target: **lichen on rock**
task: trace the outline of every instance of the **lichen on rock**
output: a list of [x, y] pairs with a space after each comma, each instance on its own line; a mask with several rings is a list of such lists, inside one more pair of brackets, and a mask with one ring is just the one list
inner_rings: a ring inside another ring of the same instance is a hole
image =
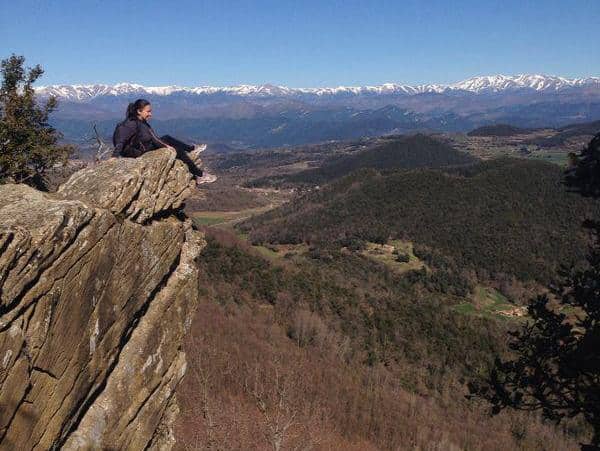
[[119, 449], [168, 448], [172, 443], [171, 425], [177, 409], [174, 392], [185, 371], [185, 356], [181, 347], [187, 319], [194, 309], [198, 299], [196, 260], [204, 244], [202, 235], [191, 228], [191, 223], [174, 214], [180, 209], [191, 187], [191, 175], [171, 150], [160, 149], [137, 159], [112, 159], [76, 173], [54, 194], [42, 193], [22, 185], [0, 185], [0, 447], [18, 449]]

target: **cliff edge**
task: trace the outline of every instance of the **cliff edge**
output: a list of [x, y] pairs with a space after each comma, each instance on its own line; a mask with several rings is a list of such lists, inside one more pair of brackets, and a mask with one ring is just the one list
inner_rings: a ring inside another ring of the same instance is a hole
[[169, 449], [174, 443], [171, 427], [177, 413], [175, 390], [185, 371], [186, 362], [181, 342], [198, 299], [196, 259], [204, 245], [203, 237], [178, 213], [192, 185], [190, 173], [171, 150], [163, 149], [148, 153], [137, 159], [112, 159], [76, 173], [54, 194], [43, 193], [22, 185], [0, 185], [0, 448], [5, 449]]

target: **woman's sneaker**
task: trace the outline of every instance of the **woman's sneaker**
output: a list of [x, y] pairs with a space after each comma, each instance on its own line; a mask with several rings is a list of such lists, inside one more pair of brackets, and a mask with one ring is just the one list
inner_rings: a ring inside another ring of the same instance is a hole
[[200, 153], [204, 152], [206, 150], [207, 146], [206, 144], [195, 144], [193, 149], [189, 153], [190, 157], [193, 161], [197, 161], [199, 159]]
[[196, 177], [196, 185], [198, 186], [203, 184], [212, 183], [217, 180], [217, 176], [213, 174], [208, 173], [205, 169], [203, 169], [203, 173], [201, 177]]

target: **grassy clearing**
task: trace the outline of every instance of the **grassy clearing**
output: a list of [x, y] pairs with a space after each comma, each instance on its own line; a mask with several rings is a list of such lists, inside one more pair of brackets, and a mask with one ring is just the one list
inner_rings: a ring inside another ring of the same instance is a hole
[[254, 215], [259, 214], [271, 209], [271, 205], [268, 206], [246, 209], [238, 211], [199, 211], [191, 213], [191, 217], [195, 224], [199, 226], [221, 226], [225, 225], [230, 226], [242, 220]]
[[[382, 245], [380, 244], [368, 242], [365, 249], [360, 252], [363, 256], [384, 264], [398, 273], [402, 273], [413, 270], [419, 270], [426, 267], [425, 263], [419, 259], [414, 255], [412, 242], [399, 240], [393, 240], [386, 244]], [[397, 260], [399, 255], [408, 257], [408, 262], [401, 262]]]
[[547, 151], [543, 150], [532, 153], [530, 158], [537, 159], [545, 161], [556, 164], [560, 166], [566, 166], [568, 158], [568, 153], [563, 151]]
[[280, 254], [277, 251], [267, 247], [263, 246], [256, 246], [256, 245], [252, 247], [260, 253], [263, 257], [272, 262], [273, 262], [281, 258]]
[[296, 258], [303, 258], [309, 250], [308, 246], [304, 244], [298, 245], [269, 245], [267, 246], [253, 245], [253, 248], [257, 250], [261, 255], [272, 262], [280, 262], [283, 260], [293, 260]]
[[[215, 227], [226, 229], [234, 233], [241, 240], [248, 242], [248, 234], [241, 231], [234, 227], [236, 223], [251, 216], [259, 214], [273, 208], [273, 204], [268, 206], [248, 209], [237, 211], [203, 211], [192, 213], [192, 219], [197, 226]], [[288, 260], [297, 257], [302, 257], [308, 250], [308, 246], [304, 244], [299, 245], [269, 245], [265, 246], [259, 245], [252, 245], [252, 248], [257, 251], [260, 255], [268, 260], [272, 263], [281, 263], [284, 259]]]
[[194, 217], [193, 220], [196, 225], [201, 226], [210, 226], [222, 223], [228, 220], [226, 219], [228, 218], [220, 217]]
[[516, 306], [508, 301], [508, 299], [494, 288], [481, 286], [477, 286], [470, 300], [459, 304], [453, 307], [457, 312], [468, 315], [473, 315], [491, 318], [493, 317], [516, 318], [524, 316], [526, 309], [523, 307]]

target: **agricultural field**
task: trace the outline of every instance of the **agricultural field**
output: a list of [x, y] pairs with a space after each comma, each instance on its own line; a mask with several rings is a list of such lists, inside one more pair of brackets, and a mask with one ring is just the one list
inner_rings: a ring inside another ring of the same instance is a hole
[[472, 315], [490, 318], [494, 317], [507, 318], [523, 318], [526, 314], [526, 308], [522, 306], [516, 306], [507, 299], [507, 298], [494, 288], [478, 285], [469, 299], [453, 307], [455, 311], [468, 315]]

